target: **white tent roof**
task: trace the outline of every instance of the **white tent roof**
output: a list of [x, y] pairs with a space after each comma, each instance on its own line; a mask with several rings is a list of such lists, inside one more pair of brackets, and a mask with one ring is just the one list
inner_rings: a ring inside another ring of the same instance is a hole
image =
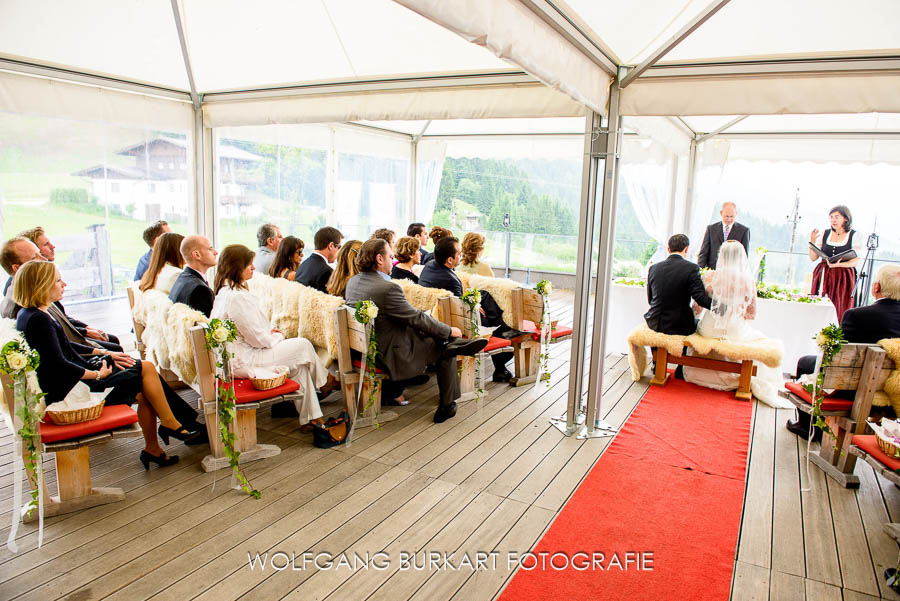
[[[622, 115], [677, 115], [900, 112], [900, 4], [894, 0], [859, 0], [851, 9], [837, 0], [717, 0], [643, 0], [639, 3], [604, 0], [324, 0], [315, 3], [284, 0], [176, 0], [175, 7], [163, 0], [83, 0], [75, 3], [46, 0], [0, 0], [0, 68], [112, 87], [151, 86], [139, 90], [203, 102], [207, 126], [320, 121], [451, 119], [529, 116], [579, 117], [581, 105], [603, 113], [610, 84], [621, 66], [641, 75], [621, 91]], [[254, 101], [254, 109], [223, 106]], [[536, 89], [538, 81], [550, 88]]]

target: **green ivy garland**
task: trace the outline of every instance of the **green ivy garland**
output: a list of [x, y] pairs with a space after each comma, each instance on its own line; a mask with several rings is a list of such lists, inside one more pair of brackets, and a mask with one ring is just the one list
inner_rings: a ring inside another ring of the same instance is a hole
[[6, 343], [0, 351], [0, 371], [10, 376], [13, 381], [15, 415], [21, 420], [22, 427], [16, 432], [23, 444], [22, 461], [32, 486], [31, 499], [24, 509], [26, 516], [30, 516], [39, 505], [42, 475], [41, 443], [39, 425], [43, 417], [45, 407], [42, 399], [45, 395], [38, 386], [35, 372], [40, 362], [39, 352], [31, 349], [23, 339], [16, 337]]
[[[478, 308], [481, 300], [481, 294], [479, 290], [471, 287], [463, 292], [461, 299], [468, 308], [469, 312], [469, 320], [467, 328], [469, 337], [474, 339], [480, 337], [479, 324], [480, 321]], [[480, 400], [483, 394], [483, 382], [480, 376], [482, 365], [482, 354], [478, 353], [475, 357], [476, 384], [475, 395], [474, 399], [476, 403]]]
[[830, 324], [821, 330], [814, 339], [822, 353], [822, 358], [814, 385], [804, 385], [804, 389], [811, 394], [813, 401], [812, 421], [814, 426], [821, 428], [824, 433], [834, 438], [834, 433], [822, 415], [821, 406], [825, 396], [823, 388], [825, 368], [830, 365], [833, 358], [847, 341], [841, 328], [834, 324]]
[[[535, 285], [535, 290], [541, 295], [543, 303], [543, 308], [540, 326], [541, 335], [540, 364], [539, 372], [540, 376], [539, 381], [545, 382], [548, 389], [551, 385], [550, 382], [549, 359], [549, 340], [550, 316], [549, 297], [552, 292], [552, 283], [547, 280], [542, 280]], [[546, 335], [543, 333], [547, 330]]]
[[236, 418], [235, 396], [230, 361], [233, 355], [228, 349], [227, 344], [235, 340], [237, 333], [234, 322], [228, 319], [222, 320], [214, 317], [209, 323], [205, 332], [207, 348], [214, 351], [217, 355], [216, 364], [220, 371], [216, 372], [217, 390], [217, 417], [220, 440], [232, 471], [242, 490], [255, 499], [259, 499], [261, 495], [260, 491], [252, 487], [239, 464], [240, 452], [234, 449], [236, 437], [230, 427]]
[[[368, 334], [367, 349], [365, 360], [365, 377], [369, 377], [370, 385], [368, 398], [363, 413], [375, 406], [379, 383], [376, 377], [376, 367], [375, 363], [378, 352], [378, 340], [374, 325], [374, 320], [378, 314], [378, 307], [372, 300], [361, 300], [356, 303], [354, 315], [356, 321], [364, 325]], [[376, 429], [381, 429], [381, 424], [378, 420], [378, 414], [376, 412], [374, 424]], [[361, 389], [364, 381], [360, 380]]]

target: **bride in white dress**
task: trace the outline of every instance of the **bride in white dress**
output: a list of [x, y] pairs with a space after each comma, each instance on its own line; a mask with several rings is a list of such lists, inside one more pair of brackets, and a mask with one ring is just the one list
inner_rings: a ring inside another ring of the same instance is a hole
[[[756, 316], [756, 287], [745, 250], [739, 242], [729, 240], [720, 249], [717, 261], [717, 269], [703, 274], [703, 280], [712, 301], [710, 310], [704, 311], [696, 332], [705, 337], [722, 339], [737, 342], [746, 342], [768, 337], [763, 333], [752, 328], [750, 322]], [[756, 398], [765, 404], [778, 408], [792, 408], [789, 403], [778, 396], [777, 391], [784, 385], [780, 367], [772, 368], [756, 361], [757, 373], [751, 380], [751, 391]], [[685, 366], [683, 372], [686, 381], [717, 390], [737, 390], [739, 383], [739, 374], [730, 373]], [[710, 353], [709, 358], [725, 359], [716, 353]]]

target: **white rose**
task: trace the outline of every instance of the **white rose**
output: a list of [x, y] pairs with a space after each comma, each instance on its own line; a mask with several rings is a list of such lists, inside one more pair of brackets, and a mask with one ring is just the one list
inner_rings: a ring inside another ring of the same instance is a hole
[[366, 307], [366, 314], [370, 320], [374, 320], [378, 314], [378, 306], [373, 303]]
[[827, 341], [826, 336], [822, 333], [820, 332], [817, 336], [816, 338], [816, 342], [820, 347], [825, 345]]
[[227, 328], [223, 327], [217, 327], [213, 333], [213, 339], [218, 342], [221, 343], [225, 342], [229, 336], [229, 332]]
[[25, 355], [19, 352], [10, 352], [7, 356], [7, 363], [10, 368], [17, 371], [23, 369], [29, 363]]
[[545, 285], [544, 289], [545, 291], [545, 295], [549, 296], [552, 292], [552, 283], [548, 281]]

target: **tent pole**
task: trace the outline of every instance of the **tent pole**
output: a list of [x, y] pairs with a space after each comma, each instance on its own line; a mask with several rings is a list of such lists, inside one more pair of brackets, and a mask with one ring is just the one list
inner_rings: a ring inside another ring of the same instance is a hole
[[608, 131], [606, 141], [599, 237], [599, 247], [593, 321], [593, 330], [587, 402], [587, 412], [584, 429], [577, 438], [591, 438], [615, 435], [617, 429], [602, 419], [602, 377], [604, 371], [609, 294], [615, 238], [616, 197], [619, 161], [619, 147], [621, 127], [621, 117], [619, 113], [620, 88], [614, 83], [611, 89], [607, 127]]
[[690, 142], [687, 182], [685, 201], [685, 208], [683, 218], [683, 232], [687, 235], [689, 235], [692, 219], [692, 214], [694, 195], [697, 154], [698, 143], [695, 137]]
[[581, 193], [579, 216], [578, 247], [576, 269], [576, 286], [574, 304], [573, 336], [571, 344], [568, 399], [566, 415], [550, 421], [568, 436], [576, 433], [578, 414], [580, 414], [586, 352], [589, 299], [589, 284], [591, 271], [598, 164], [599, 158], [593, 154], [594, 139], [599, 133], [600, 118], [596, 112], [589, 111], [585, 119], [584, 148]]

